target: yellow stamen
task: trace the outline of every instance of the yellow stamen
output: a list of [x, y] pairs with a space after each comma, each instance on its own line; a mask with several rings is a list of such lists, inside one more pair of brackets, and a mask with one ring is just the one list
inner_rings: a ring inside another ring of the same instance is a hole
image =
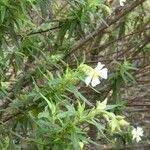
[[94, 71], [92, 75], [93, 78], [97, 78], [98, 77], [98, 73]]

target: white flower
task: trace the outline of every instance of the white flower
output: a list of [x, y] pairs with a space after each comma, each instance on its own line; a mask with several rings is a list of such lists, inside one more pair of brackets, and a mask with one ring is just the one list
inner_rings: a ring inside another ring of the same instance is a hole
[[107, 68], [102, 68], [105, 66], [99, 62], [98, 63], [96, 67], [97, 68], [92, 69], [89, 73], [88, 76], [85, 80], [85, 82], [87, 86], [91, 83], [92, 86], [94, 87], [99, 84], [100, 84], [100, 80], [99, 77], [106, 79], [107, 79], [107, 72], [108, 72]]
[[126, 0], [120, 0], [120, 6], [124, 6], [124, 2], [126, 2]]
[[141, 138], [143, 135], [143, 129], [139, 127], [136, 128], [135, 127], [132, 131], [132, 133], [133, 139], [132, 137], [133, 141], [135, 139], [137, 143], [141, 140]]

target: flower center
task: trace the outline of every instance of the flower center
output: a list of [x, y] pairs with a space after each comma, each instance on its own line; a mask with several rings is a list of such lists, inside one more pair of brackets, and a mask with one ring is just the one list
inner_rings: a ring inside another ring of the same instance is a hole
[[95, 70], [92, 75], [93, 78], [97, 78], [98, 76], [98, 74]]

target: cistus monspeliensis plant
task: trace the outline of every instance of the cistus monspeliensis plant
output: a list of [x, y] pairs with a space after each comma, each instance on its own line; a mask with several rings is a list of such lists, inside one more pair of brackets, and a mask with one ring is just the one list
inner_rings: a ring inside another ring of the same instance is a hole
[[[147, 136], [144, 125], [147, 123], [142, 123], [143, 119], [139, 123], [135, 108], [140, 106], [139, 110], [143, 106], [143, 110], [147, 110], [148, 103], [144, 104], [139, 99], [134, 103], [136, 99], [132, 97], [136, 92], [133, 87], [139, 88], [148, 83], [147, 77], [149, 72], [149, 34], [149, 3], [145, 0], [115, 0], [111, 1], [105, 0], [1, 0], [0, 3], [0, 150], [65, 150], [120, 149], [137, 148], [137, 144], [143, 144]], [[129, 112], [133, 112], [131, 116]]]

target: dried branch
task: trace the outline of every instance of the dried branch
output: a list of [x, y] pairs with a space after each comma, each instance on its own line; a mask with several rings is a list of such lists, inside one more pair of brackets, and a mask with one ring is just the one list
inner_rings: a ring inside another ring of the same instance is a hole
[[[80, 48], [90, 40], [97, 35], [102, 32], [109, 27], [115, 23], [120, 19], [126, 15], [132, 10], [144, 2], [146, 0], [139, 0], [132, 2], [128, 7], [128, 5], [123, 9], [121, 11], [120, 10], [118, 14], [114, 13], [109, 17], [107, 18], [105, 22], [107, 22], [105, 23], [103, 23], [99, 25], [98, 29], [97, 29], [85, 37], [85, 39], [83, 39], [78, 42], [73, 47], [64, 57], [64, 59], [68, 58], [69, 56]], [[117, 12], [118, 8], [117, 7], [116, 11], [113, 12]], [[105, 24], [107, 23], [107, 25]]]

